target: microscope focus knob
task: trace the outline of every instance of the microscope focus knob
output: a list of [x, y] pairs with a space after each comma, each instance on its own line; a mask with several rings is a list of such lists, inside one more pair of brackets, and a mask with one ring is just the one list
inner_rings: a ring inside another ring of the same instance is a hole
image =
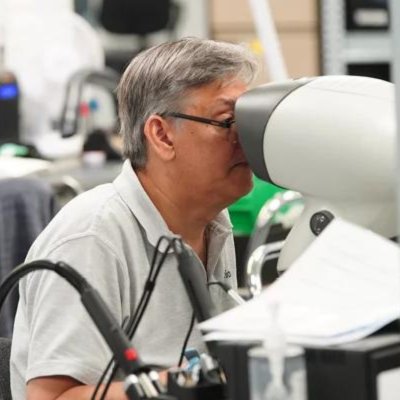
[[326, 210], [322, 210], [317, 212], [313, 214], [310, 220], [310, 226], [311, 230], [315, 236], [318, 236], [334, 218], [334, 215], [330, 212]]

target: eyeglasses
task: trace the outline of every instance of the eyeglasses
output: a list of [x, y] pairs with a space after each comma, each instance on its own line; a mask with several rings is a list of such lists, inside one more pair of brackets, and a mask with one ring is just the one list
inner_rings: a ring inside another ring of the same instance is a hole
[[174, 112], [169, 112], [165, 114], [164, 115], [164, 116], [168, 116], [176, 118], [185, 119], [193, 121], [211, 125], [216, 126], [223, 128], [230, 129], [231, 127], [235, 122], [235, 120], [231, 117], [221, 121], [205, 118], [186, 114]]

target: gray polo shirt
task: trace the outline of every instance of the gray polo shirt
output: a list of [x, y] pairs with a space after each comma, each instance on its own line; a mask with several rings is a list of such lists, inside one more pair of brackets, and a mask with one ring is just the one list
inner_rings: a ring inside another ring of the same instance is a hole
[[[161, 235], [172, 235], [163, 219], [143, 189], [129, 162], [125, 161], [120, 174], [113, 183], [101, 185], [75, 198], [62, 209], [37, 239], [28, 254], [27, 261], [42, 259], [66, 262], [85, 276], [92, 285], [96, 287], [120, 324], [133, 313], [141, 296], [156, 243]], [[107, 346], [80, 302], [77, 292], [55, 273], [41, 270], [27, 276], [20, 284], [20, 300], [16, 317], [11, 356], [11, 380], [13, 399], [26, 399], [25, 388], [26, 382], [34, 377], [56, 375], [68, 375], [86, 384], [96, 384], [111, 355]], [[191, 319], [192, 309], [177, 270], [176, 260], [174, 254], [169, 254], [161, 271], [148, 307], [133, 342], [143, 360], [153, 364], [176, 365]], [[206, 279], [223, 281], [233, 287], [237, 287], [232, 228], [225, 210], [208, 227], [209, 241]], [[232, 306], [228, 296], [214, 284], [210, 289], [212, 297], [220, 311]], [[199, 332], [195, 328], [189, 343], [190, 347], [203, 348]], [[161, 251], [167, 246], [164, 242]]]

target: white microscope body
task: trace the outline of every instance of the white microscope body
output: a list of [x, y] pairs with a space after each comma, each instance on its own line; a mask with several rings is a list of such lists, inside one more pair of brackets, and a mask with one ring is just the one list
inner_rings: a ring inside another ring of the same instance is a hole
[[288, 236], [278, 262], [278, 270], [286, 270], [315, 238], [332, 217], [340, 217], [372, 230], [388, 238], [396, 236], [396, 181], [395, 177], [396, 159], [396, 136], [394, 86], [390, 83], [372, 78], [348, 76], [326, 76], [264, 85], [247, 92], [240, 97], [236, 106], [236, 119], [241, 142], [252, 169], [260, 178], [282, 187], [300, 192], [304, 196], [305, 206], [304, 211]]

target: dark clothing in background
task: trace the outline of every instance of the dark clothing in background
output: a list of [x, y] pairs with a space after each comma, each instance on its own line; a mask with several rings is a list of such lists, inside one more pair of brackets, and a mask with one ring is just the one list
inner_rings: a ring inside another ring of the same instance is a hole
[[[0, 282], [2, 282], [12, 269], [23, 262], [31, 245], [38, 235], [50, 221], [57, 211], [55, 195], [50, 185], [38, 179], [27, 178], [0, 179]], [[0, 337], [12, 337], [14, 318], [18, 301], [18, 288], [16, 287], [8, 297], [0, 314]]]

